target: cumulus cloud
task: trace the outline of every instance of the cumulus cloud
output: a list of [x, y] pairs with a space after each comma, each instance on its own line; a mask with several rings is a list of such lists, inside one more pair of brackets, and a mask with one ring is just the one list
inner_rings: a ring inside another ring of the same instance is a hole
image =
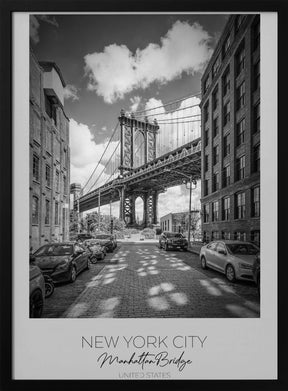
[[36, 44], [40, 41], [39, 34], [40, 25], [39, 21], [44, 22], [45, 22], [54, 26], [55, 27], [59, 27], [59, 25], [54, 16], [42, 15], [30, 15], [30, 37], [33, 43]]
[[[102, 143], [97, 143], [92, 133], [87, 125], [78, 122], [73, 119], [70, 119], [70, 138], [71, 160], [71, 183], [75, 182], [79, 183], [83, 186], [85, 185], [95, 168], [108, 144], [108, 140]], [[110, 168], [105, 169], [105, 165], [108, 161], [109, 157], [118, 145], [117, 141], [112, 141], [106, 151], [105, 157], [101, 162], [87, 185], [86, 190], [88, 191], [101, 173], [101, 176], [97, 183], [97, 187], [105, 183], [109, 178], [112, 173]]]
[[130, 98], [130, 100], [131, 104], [130, 109], [131, 112], [135, 112], [138, 108], [141, 101], [141, 97], [137, 96], [136, 96], [132, 98]]
[[78, 91], [77, 87], [73, 85], [69, 84], [65, 86], [64, 93], [64, 98], [67, 99], [71, 99], [73, 101], [79, 100]]
[[129, 49], [126, 45], [119, 45], [113, 44], [105, 47], [103, 52], [88, 54], [84, 57], [86, 74], [89, 78], [88, 89], [95, 92], [104, 98], [105, 102], [112, 103], [119, 99], [123, 99], [124, 95], [138, 88], [145, 89], [154, 82], [165, 84], [174, 79], [181, 77], [182, 73], [191, 74], [202, 71], [212, 52], [210, 45], [211, 38], [201, 25], [195, 23], [191, 25], [187, 22], [183, 22], [177, 21], [161, 40], [160, 44], [150, 43], [147, 47], [142, 50], [138, 48], [134, 54]]

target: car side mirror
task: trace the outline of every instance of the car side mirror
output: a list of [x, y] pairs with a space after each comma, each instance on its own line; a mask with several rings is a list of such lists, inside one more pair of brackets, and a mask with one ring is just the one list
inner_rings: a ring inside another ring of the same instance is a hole
[[218, 253], [223, 255], [227, 255], [227, 252], [225, 250], [221, 249], [220, 250], [219, 248]]

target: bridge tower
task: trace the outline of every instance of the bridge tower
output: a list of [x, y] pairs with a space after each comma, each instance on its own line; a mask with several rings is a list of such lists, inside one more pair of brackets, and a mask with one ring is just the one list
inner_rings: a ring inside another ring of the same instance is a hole
[[[132, 112], [131, 116], [126, 115], [124, 110], [122, 109], [119, 117], [120, 129], [120, 164], [119, 169], [121, 177], [126, 172], [136, 169], [135, 162], [135, 153], [138, 153], [135, 149], [135, 136], [136, 132], [140, 132], [143, 136], [144, 152], [144, 158], [143, 165], [156, 158], [156, 138], [159, 128], [156, 118], [151, 124], [146, 116], [144, 121], [137, 120]], [[157, 211], [158, 193], [156, 192], [139, 190], [133, 191], [124, 185], [120, 190], [120, 219], [123, 219], [127, 225], [133, 226], [136, 222], [135, 213], [135, 201], [140, 196], [143, 201], [144, 212], [143, 214], [144, 218], [143, 225], [156, 224], [157, 222]]]

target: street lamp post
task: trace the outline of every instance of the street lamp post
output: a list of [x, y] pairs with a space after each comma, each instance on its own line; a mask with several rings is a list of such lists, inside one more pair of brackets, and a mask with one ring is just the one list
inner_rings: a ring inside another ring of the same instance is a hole
[[[192, 187], [193, 183], [195, 185], [194, 189], [196, 188], [197, 184], [196, 180], [194, 180], [192, 175], [190, 176], [175, 169], [167, 169], [164, 171], [170, 172], [172, 171], [177, 173], [189, 179], [189, 202], [188, 221], [188, 247], [190, 247], [190, 243], [191, 227], [191, 210], [192, 192]], [[187, 186], [186, 187], [187, 189]]]

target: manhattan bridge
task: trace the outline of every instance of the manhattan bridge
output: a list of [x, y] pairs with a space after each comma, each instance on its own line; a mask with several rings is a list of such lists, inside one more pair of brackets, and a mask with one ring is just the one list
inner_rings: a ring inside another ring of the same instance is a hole
[[135, 202], [139, 196], [143, 201], [143, 226], [157, 223], [157, 206], [159, 193], [165, 192], [167, 188], [182, 184], [187, 177], [196, 180], [200, 179], [201, 173], [201, 126], [200, 93], [158, 106], [146, 105], [145, 110], [128, 113], [122, 109], [117, 122], [103, 153], [90, 176], [80, 192], [74, 206], [80, 213], [107, 204], [120, 201], [119, 217], [129, 226], [133, 226], [136, 222], [135, 211]]

